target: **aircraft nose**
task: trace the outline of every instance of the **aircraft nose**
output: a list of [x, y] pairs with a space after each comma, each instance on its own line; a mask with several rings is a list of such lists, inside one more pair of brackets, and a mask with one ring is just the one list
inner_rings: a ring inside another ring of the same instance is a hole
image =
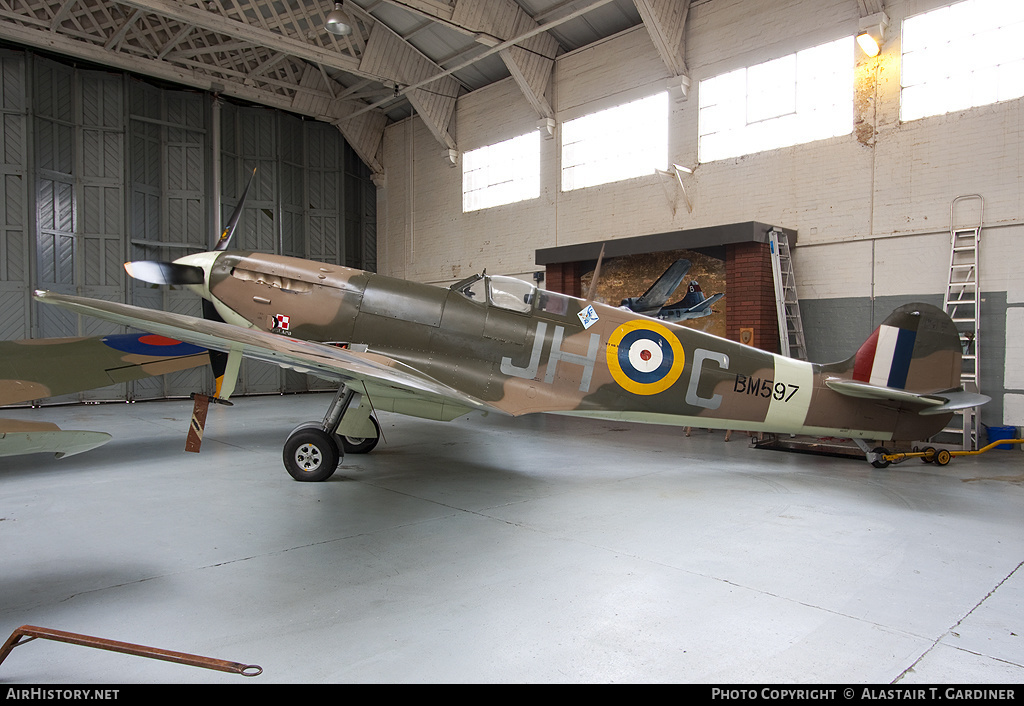
[[198, 285], [190, 288], [201, 296], [208, 299], [210, 294], [209, 289], [210, 276], [214, 263], [221, 253], [216, 251], [209, 251], [184, 256], [175, 260], [174, 264], [188, 268], [200, 276], [200, 280], [196, 282], [181, 283], [188, 285]]

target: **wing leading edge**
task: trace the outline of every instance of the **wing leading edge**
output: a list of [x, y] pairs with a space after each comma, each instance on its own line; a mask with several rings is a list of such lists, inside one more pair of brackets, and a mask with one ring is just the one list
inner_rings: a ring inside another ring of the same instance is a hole
[[408, 365], [379, 354], [351, 351], [337, 346], [300, 339], [289, 338], [255, 329], [249, 329], [222, 322], [121, 304], [37, 290], [34, 297], [42, 303], [53, 304], [82, 314], [164, 335], [215, 350], [233, 353], [342, 383], [359, 382], [367, 390], [376, 408], [435, 419], [450, 420], [476, 409], [495, 411], [501, 410], [421, 373]]

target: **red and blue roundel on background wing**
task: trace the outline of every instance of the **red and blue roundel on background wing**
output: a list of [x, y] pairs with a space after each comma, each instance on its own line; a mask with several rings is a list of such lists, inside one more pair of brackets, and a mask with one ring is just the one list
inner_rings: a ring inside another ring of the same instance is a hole
[[106, 336], [102, 339], [103, 343], [114, 350], [129, 354], [166, 357], [176, 357], [192, 355], [207, 352], [204, 348], [166, 337], [153, 334], [122, 334]]
[[649, 395], [661, 392], [670, 387], [680, 376], [684, 363], [684, 352], [677, 336], [663, 325], [649, 321], [634, 320], [621, 325], [611, 334], [607, 351], [607, 362], [613, 377], [621, 387], [636, 394]]

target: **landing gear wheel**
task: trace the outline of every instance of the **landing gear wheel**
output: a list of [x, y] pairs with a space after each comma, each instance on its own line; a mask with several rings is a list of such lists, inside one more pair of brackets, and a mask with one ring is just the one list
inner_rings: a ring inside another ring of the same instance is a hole
[[380, 429], [379, 424], [373, 416], [369, 417], [376, 431], [376, 436], [371, 438], [363, 438], [344, 436], [340, 436], [341, 444], [344, 453], [355, 454], [364, 454], [368, 453], [374, 449], [378, 443], [380, 438]]
[[944, 466], [948, 464], [952, 457], [950, 452], [946, 449], [938, 450], [935, 456], [935, 463], [940, 466]]
[[[891, 462], [877, 458], [871, 461], [872, 466], [876, 468], [885, 468], [889, 466]], [[889, 454], [888, 450], [882, 447], [875, 447], [871, 453], [880, 456]]]
[[922, 462], [927, 463], [934, 463], [936, 460], [936, 448], [928, 446], [921, 450], [924, 455], [921, 458]]
[[291, 433], [284, 445], [283, 460], [288, 473], [297, 481], [314, 482], [324, 481], [333, 475], [342, 457], [340, 450], [332, 435], [326, 432], [317, 424], [301, 426]]

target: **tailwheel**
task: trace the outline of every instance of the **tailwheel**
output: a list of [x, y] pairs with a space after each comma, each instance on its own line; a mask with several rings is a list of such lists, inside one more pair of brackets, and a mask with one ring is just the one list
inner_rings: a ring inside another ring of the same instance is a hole
[[368, 453], [374, 449], [378, 443], [380, 438], [380, 429], [379, 424], [373, 416], [369, 416], [369, 420], [371, 421], [376, 432], [375, 436], [371, 438], [363, 438], [344, 436], [340, 437], [342, 450], [343, 448], [344, 453], [357, 454], [363, 454]]
[[885, 468], [890, 465], [890, 461], [885, 460], [881, 457], [890, 453], [888, 450], [882, 447], [877, 447], [872, 450], [871, 454], [875, 457], [870, 463], [876, 468]]
[[289, 436], [284, 445], [283, 456], [284, 464], [288, 472], [295, 480], [307, 482], [317, 482], [326, 480], [333, 475], [342, 457], [342, 453], [332, 434], [326, 433], [318, 423], [308, 423], [297, 428]]

